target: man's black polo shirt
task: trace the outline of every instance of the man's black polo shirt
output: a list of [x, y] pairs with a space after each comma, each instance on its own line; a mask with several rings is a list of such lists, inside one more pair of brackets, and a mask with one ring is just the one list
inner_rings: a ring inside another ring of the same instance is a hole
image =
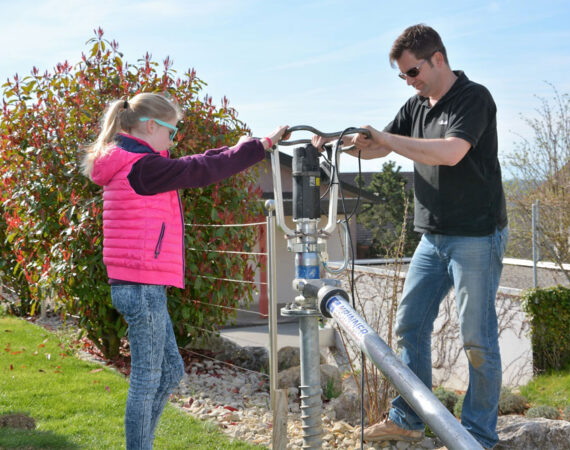
[[431, 108], [428, 99], [417, 95], [409, 99], [385, 130], [390, 133], [417, 138], [436, 138], [459, 137], [469, 142], [472, 146], [462, 160], [456, 166], [430, 166], [414, 162], [415, 213], [414, 222], [416, 232], [452, 235], [479, 236], [493, 233], [496, 228], [502, 229], [507, 223], [505, 200], [501, 178], [501, 170], [497, 155], [498, 151], [496, 119], [496, 107], [491, 95], [485, 87], [469, 80], [462, 71], [455, 71], [458, 78], [447, 93]]

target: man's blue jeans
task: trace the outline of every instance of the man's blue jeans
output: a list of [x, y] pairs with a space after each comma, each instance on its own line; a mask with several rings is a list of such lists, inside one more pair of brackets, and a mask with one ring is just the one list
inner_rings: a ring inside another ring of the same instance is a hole
[[[496, 429], [501, 382], [501, 367], [495, 299], [502, 270], [502, 260], [508, 238], [507, 227], [488, 236], [474, 237], [427, 234], [423, 236], [413, 256], [405, 282], [402, 298], [398, 308], [395, 329], [401, 351], [400, 358], [428, 387], [432, 388], [431, 335], [441, 302], [453, 286], [455, 290], [460, 330], [463, 345], [469, 363], [469, 383], [463, 404], [461, 421], [463, 425], [484, 447], [491, 448], [499, 441]], [[389, 415], [390, 419], [404, 429], [419, 430], [424, 428], [423, 422], [399, 395], [393, 402]]]
[[111, 292], [113, 305], [124, 317], [128, 325], [128, 336], [131, 354], [131, 371], [125, 418], [126, 446], [127, 450], [152, 450], [156, 426], [171, 392], [179, 383], [184, 374], [184, 365], [177, 346], [170, 317], [167, 310], [166, 287], [157, 285], [112, 285]]

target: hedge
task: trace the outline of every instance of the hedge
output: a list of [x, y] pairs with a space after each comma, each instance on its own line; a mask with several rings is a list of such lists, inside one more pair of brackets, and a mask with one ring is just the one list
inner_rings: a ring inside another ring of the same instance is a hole
[[570, 310], [570, 289], [562, 286], [557, 286], [541, 289], [532, 289], [525, 292], [523, 296], [523, 310], [530, 316], [531, 326], [534, 371], [539, 373], [551, 370], [560, 370], [570, 366]]

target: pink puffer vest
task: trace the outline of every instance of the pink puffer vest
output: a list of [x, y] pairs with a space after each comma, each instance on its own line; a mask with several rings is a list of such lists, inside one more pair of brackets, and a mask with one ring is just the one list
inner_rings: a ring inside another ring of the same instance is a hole
[[[121, 144], [114, 147], [109, 154], [95, 162], [92, 178], [95, 183], [104, 186], [103, 198], [104, 202], [103, 221], [104, 240], [103, 245], [103, 260], [110, 279], [140, 283], [184, 287], [184, 227], [181, 204], [177, 191], [145, 196], [138, 195], [132, 188], [127, 178], [133, 164], [146, 154], [154, 152], [146, 143], [128, 135], [121, 135]], [[168, 152], [161, 152], [161, 156], [168, 157]]]

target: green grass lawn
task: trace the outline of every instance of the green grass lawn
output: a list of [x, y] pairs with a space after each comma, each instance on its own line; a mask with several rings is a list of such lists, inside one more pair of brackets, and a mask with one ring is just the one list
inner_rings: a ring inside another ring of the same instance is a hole
[[531, 406], [545, 405], [552, 406], [556, 408], [563, 409], [570, 405], [570, 367], [564, 371], [537, 376], [526, 385], [520, 389], [522, 395], [526, 397]]
[[[32, 417], [36, 423], [35, 430], [18, 430], [10, 428], [0, 428], [0, 448], [125, 449], [123, 425], [128, 383], [124, 376], [108, 368], [76, 358], [73, 351], [60, 336], [20, 319], [0, 315], [0, 416], [8, 414], [21, 413]], [[258, 447], [241, 442], [232, 442], [213, 424], [196, 420], [168, 403], [156, 433], [155, 449], [253, 449]]]

